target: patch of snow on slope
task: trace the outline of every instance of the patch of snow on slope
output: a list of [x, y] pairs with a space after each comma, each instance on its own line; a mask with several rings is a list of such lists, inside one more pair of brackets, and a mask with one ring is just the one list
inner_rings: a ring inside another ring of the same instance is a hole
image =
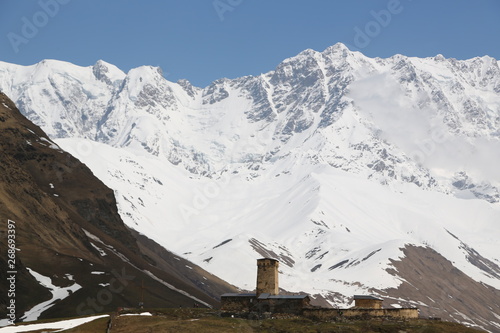
[[122, 314], [119, 316], [154, 316], [149, 312], [141, 312], [143, 313], [133, 314], [135, 313], [127, 314]]
[[104, 250], [103, 250], [91, 242], [89, 243], [98, 251], [101, 256], [105, 256], [107, 255]]
[[79, 326], [97, 319], [108, 317], [110, 315], [97, 315], [99, 316], [94, 316], [75, 319], [65, 320], [47, 323], [33, 324], [24, 325], [16, 326], [11, 326], [0, 328], [0, 333], [16, 333], [32, 331], [49, 330], [65, 330], [73, 328]]
[[51, 278], [42, 275], [36, 272], [31, 269], [27, 268], [31, 275], [43, 286], [49, 290], [52, 294], [52, 298], [35, 306], [26, 312], [19, 320], [26, 321], [32, 321], [37, 320], [40, 315], [46, 310], [50, 308], [57, 300], [62, 300], [81, 288], [80, 284], [75, 283], [68, 287], [58, 287], [52, 284]]

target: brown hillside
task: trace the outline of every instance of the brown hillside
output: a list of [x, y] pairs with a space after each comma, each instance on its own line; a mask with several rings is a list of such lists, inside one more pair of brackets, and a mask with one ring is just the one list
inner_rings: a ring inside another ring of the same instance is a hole
[[[173, 255], [153, 242], [130, 231], [123, 223], [118, 213], [113, 192], [94, 176], [86, 166], [69, 154], [59, 149], [42, 130], [24, 118], [9, 98], [0, 92], [0, 233], [0, 246], [2, 271], [6, 266], [7, 219], [16, 221], [17, 272], [16, 309], [18, 318], [34, 305], [50, 299], [52, 295], [35, 280], [25, 267], [49, 277], [56, 286], [65, 287], [77, 283], [83, 287], [41, 314], [41, 318], [72, 316], [79, 314], [114, 310], [118, 307], [136, 306], [143, 297], [147, 306], [171, 307], [192, 306], [195, 300], [172, 289], [167, 285], [183, 290], [201, 301], [213, 305], [219, 304], [214, 296], [222, 292], [235, 290], [230, 285], [198, 268], [188, 273], [185, 268], [186, 262], [173, 259]], [[0, 316], [5, 319], [7, 299], [3, 295], [0, 299]], [[6, 296], [8, 288], [5, 279], [1, 279], [0, 293]], [[89, 299], [99, 300], [96, 305], [89, 305]], [[91, 274], [96, 271], [104, 274]], [[117, 283], [112, 291], [113, 282]]]

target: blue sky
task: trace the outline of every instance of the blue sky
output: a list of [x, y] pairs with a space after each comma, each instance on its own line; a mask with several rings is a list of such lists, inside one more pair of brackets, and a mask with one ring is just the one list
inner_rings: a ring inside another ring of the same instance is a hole
[[339, 41], [371, 57], [388, 57], [398, 53], [410, 56], [428, 57], [438, 54], [459, 59], [488, 55], [500, 59], [500, 0], [352, 0], [175, 0], [160, 1], [146, 0], [40, 0], [34, 1], [0, 0], [0, 60], [25, 65], [33, 64], [47, 58], [67, 61], [83, 66], [90, 66], [100, 59], [114, 64], [125, 71], [141, 65], [160, 66], [169, 81], [185, 78], [198, 86], [206, 86], [213, 80], [223, 77], [233, 78], [246, 75], [256, 75], [272, 70], [283, 60], [309, 48], [321, 51]]

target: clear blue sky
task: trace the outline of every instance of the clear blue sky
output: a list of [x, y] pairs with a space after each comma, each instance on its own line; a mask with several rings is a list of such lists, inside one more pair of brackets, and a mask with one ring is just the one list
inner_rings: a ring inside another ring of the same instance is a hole
[[341, 42], [370, 56], [388, 57], [397, 53], [413, 56], [426, 57], [438, 54], [459, 59], [488, 55], [500, 59], [500, 1], [494, 0], [253, 0], [39, 0], [0, 0], [0, 60], [25, 65], [33, 64], [47, 58], [67, 61], [83, 66], [93, 65], [99, 58], [114, 64], [125, 71], [141, 65], [161, 66], [168, 81], [175, 81], [184, 77], [197, 86], [206, 86], [213, 80], [223, 77], [233, 78], [246, 75], [257, 75], [273, 69], [284, 59], [309, 48], [321, 51], [337, 42]]

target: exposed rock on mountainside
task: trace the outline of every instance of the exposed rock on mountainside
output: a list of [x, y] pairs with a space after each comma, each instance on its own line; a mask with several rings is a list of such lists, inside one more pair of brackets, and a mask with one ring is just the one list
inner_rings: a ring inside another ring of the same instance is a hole
[[[419, 307], [421, 316], [428, 317], [439, 317], [444, 320], [462, 322], [472, 326], [487, 328], [497, 331], [500, 327], [494, 323], [498, 320], [497, 316], [500, 311], [500, 291], [490, 286], [475, 281], [466, 275], [438, 253], [429, 248], [409, 246], [403, 250], [405, 256], [402, 260], [393, 261], [394, 268], [388, 270], [396, 275], [403, 276], [406, 280], [395, 290], [391, 289], [379, 292], [389, 297], [385, 300], [386, 305], [397, 304], [402, 304]], [[500, 273], [500, 267], [494, 264], [494, 274]]]

